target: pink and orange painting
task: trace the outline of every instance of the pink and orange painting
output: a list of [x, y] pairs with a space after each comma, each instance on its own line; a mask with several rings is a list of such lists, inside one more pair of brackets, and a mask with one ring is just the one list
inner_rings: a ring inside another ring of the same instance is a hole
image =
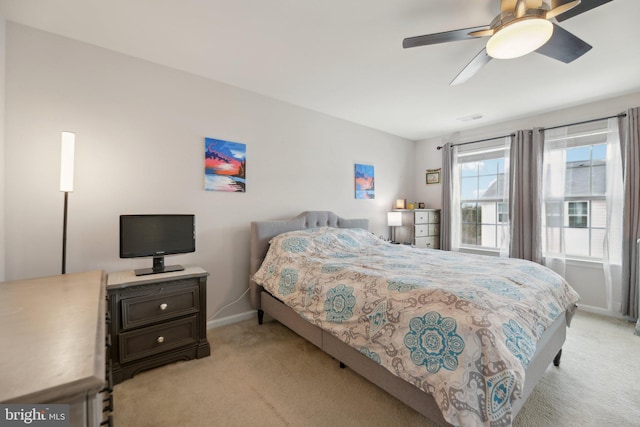
[[354, 173], [355, 177], [355, 199], [375, 199], [375, 190], [374, 167], [373, 165], [359, 164], [355, 164], [355, 169]]
[[246, 144], [233, 142], [210, 138], [205, 138], [205, 190], [212, 191], [239, 192], [246, 192], [246, 180], [245, 176], [246, 160]]

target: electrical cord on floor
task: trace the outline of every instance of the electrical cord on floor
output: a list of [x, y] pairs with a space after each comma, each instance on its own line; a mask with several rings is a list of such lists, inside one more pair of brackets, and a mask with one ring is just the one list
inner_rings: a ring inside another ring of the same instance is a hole
[[240, 297], [239, 297], [235, 300], [223, 306], [207, 319], [208, 321], [213, 319], [221, 312], [225, 309], [234, 304], [240, 301], [250, 290], [250, 288], [247, 288]]

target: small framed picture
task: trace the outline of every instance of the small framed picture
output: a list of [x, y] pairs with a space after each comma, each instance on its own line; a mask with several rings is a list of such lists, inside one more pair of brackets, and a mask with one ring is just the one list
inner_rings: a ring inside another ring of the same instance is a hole
[[441, 169], [428, 169], [430, 170], [426, 170], [426, 184], [438, 184], [440, 183], [440, 179]]
[[360, 164], [356, 163], [354, 172], [355, 184], [355, 199], [375, 199], [375, 189], [374, 166], [367, 164]]

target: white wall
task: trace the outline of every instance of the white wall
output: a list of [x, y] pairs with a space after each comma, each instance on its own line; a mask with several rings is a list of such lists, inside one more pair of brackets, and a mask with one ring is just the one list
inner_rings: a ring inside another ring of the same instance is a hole
[[[5, 100], [5, 54], [6, 24], [4, 18], [0, 15], [0, 165], [5, 165]], [[5, 223], [5, 196], [5, 175], [3, 166], [0, 176], [0, 281], [5, 281]]]
[[[447, 142], [462, 142], [506, 135], [518, 130], [536, 127], [549, 127], [614, 115], [640, 105], [640, 92], [637, 92], [595, 102], [525, 118], [478, 128], [460, 133], [458, 132], [452, 134], [420, 141], [416, 145], [416, 156], [415, 165], [416, 169], [415, 184], [416, 191], [415, 196], [418, 201], [425, 201], [427, 207], [441, 208], [441, 185], [425, 185], [425, 169], [434, 169], [442, 167], [442, 153], [435, 147], [443, 145]], [[568, 261], [566, 275], [569, 282], [581, 296], [581, 306], [589, 310], [605, 314], [619, 315], [621, 295], [619, 289], [614, 290], [612, 297], [614, 311], [608, 313], [602, 265], [597, 263], [587, 263], [576, 261]]]
[[[208, 315], [239, 296], [248, 286], [249, 221], [291, 217], [304, 210], [331, 210], [346, 218], [369, 218], [371, 232], [387, 235], [386, 214], [396, 197], [414, 193], [413, 169], [398, 166], [412, 164], [415, 151], [414, 142], [270, 99], [247, 91], [9, 22], [7, 26], [6, 82], [6, 278], [19, 279], [60, 273], [63, 195], [58, 190], [60, 132], [66, 130], [76, 132], [75, 191], [69, 195], [67, 273], [100, 268], [108, 272], [150, 266], [151, 260], [125, 260], [118, 257], [118, 215], [125, 213], [195, 213], [197, 253], [166, 258], [167, 264], [198, 264], [210, 272], [208, 291]], [[224, 139], [247, 144], [247, 193], [204, 192], [204, 137]], [[376, 200], [354, 200], [353, 162], [371, 163], [375, 166]], [[246, 299], [221, 313], [221, 318], [250, 310]]]
[[443, 145], [442, 138], [433, 138], [416, 142], [415, 177], [415, 186], [416, 190], [415, 197], [416, 201], [425, 203], [425, 208], [442, 209], [442, 184], [426, 184], [426, 170], [433, 169], [438, 169], [442, 167], [442, 154], [441, 150], [437, 150], [437, 146]]

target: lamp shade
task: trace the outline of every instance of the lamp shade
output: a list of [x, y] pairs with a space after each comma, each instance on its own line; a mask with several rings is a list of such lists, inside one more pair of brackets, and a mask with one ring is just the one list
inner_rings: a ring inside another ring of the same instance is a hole
[[398, 209], [405, 209], [406, 207], [406, 199], [397, 199], [395, 208]]
[[391, 227], [400, 226], [402, 226], [402, 212], [388, 212], [387, 215], [387, 225]]
[[75, 134], [70, 132], [62, 132], [61, 141], [61, 148], [60, 191], [65, 192], [69, 192], [73, 191], [74, 164]]
[[546, 43], [551, 38], [553, 31], [553, 25], [550, 21], [540, 18], [528, 18], [515, 21], [497, 31], [488, 41], [486, 47], [487, 54], [493, 58], [500, 59], [508, 59], [522, 56], [534, 51]]

